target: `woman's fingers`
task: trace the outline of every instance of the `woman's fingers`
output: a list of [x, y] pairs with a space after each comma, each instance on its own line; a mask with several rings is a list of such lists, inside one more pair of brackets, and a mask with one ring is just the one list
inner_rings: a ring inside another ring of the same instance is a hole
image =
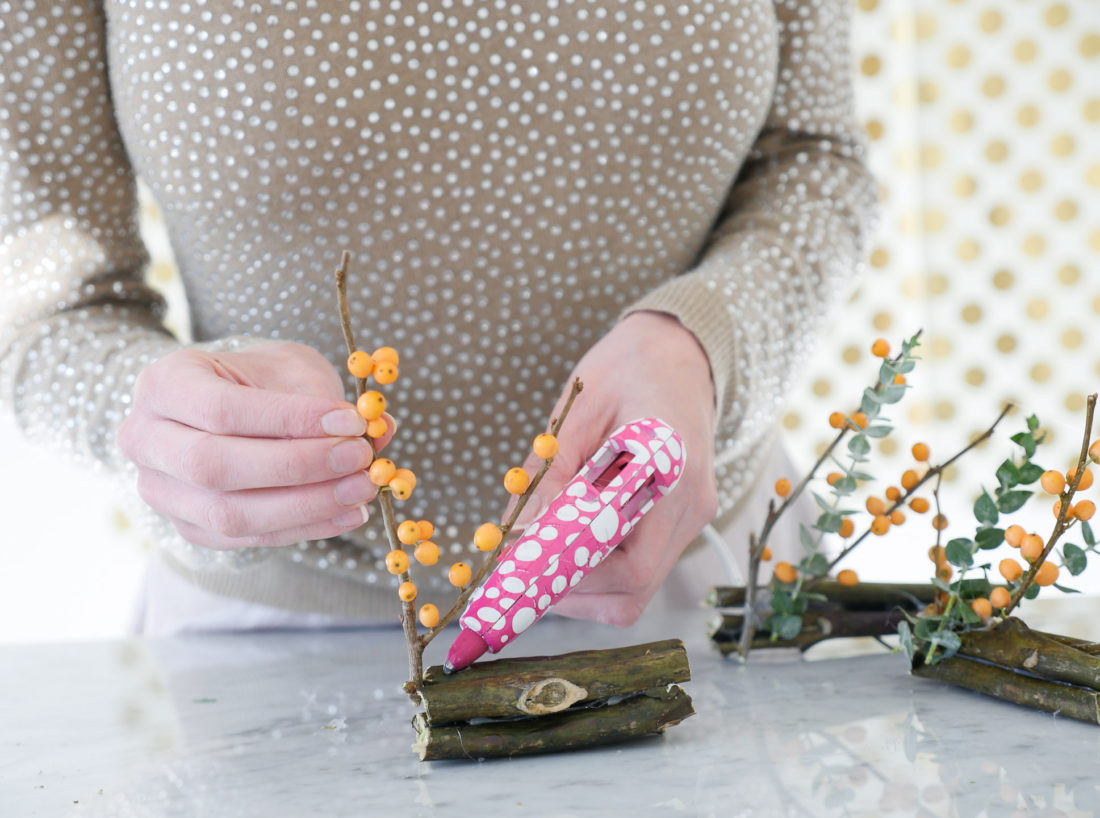
[[119, 443], [124, 453], [138, 465], [164, 473], [187, 485], [214, 491], [232, 491], [318, 483], [366, 469], [373, 458], [370, 444], [363, 438], [326, 437], [287, 439], [221, 436], [203, 432], [177, 422], [135, 418], [120, 437]]
[[357, 436], [366, 433], [366, 424], [350, 403], [321, 395], [267, 389], [249, 383], [243, 374], [232, 378], [225, 365], [207, 355], [185, 350], [172, 356], [172, 362], [159, 361], [143, 371], [135, 391], [135, 409], [219, 436], [271, 438], [314, 438], [328, 435]]
[[331, 522], [340, 527], [360, 525], [365, 519], [360, 508], [375, 498], [378, 489], [362, 470], [338, 479], [297, 487], [269, 488], [224, 492], [212, 491], [185, 484], [162, 472], [141, 467], [138, 482], [139, 493], [149, 505], [172, 519], [205, 529], [226, 540], [263, 535], [308, 525]]

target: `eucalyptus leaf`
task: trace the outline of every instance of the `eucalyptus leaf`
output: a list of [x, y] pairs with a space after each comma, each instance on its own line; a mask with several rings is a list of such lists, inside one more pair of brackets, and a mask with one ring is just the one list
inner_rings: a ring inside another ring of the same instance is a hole
[[998, 481], [1002, 487], [1010, 488], [1016, 485], [1020, 482], [1020, 472], [1014, 461], [1007, 459], [999, 465], [995, 475]]
[[973, 512], [976, 519], [981, 523], [985, 525], [993, 525], [998, 521], [999, 515], [997, 505], [987, 492], [983, 491], [982, 495], [978, 498], [973, 507]]
[[1086, 544], [1091, 547], [1096, 545], [1096, 540], [1092, 529], [1088, 522], [1081, 522], [1081, 530], [1082, 536]]
[[[799, 537], [801, 545], [807, 550], [812, 551], [816, 551], [818, 544], [818, 538], [812, 534], [805, 524], [799, 523]], [[820, 525], [821, 519], [819, 516], [818, 524]], [[823, 514], [822, 517], [827, 516]]]
[[888, 361], [882, 361], [878, 375], [878, 382], [884, 386], [888, 386], [892, 384], [896, 375], [899, 374], [897, 369]]
[[897, 631], [899, 638], [899, 643], [907, 658], [912, 661], [914, 654], [913, 635], [908, 622], [903, 620], [897, 625]]
[[1087, 555], [1085, 551], [1077, 545], [1070, 543], [1063, 544], [1062, 552], [1064, 565], [1071, 575], [1076, 576], [1080, 575], [1085, 569], [1087, 565]]
[[883, 438], [889, 435], [893, 431], [893, 427], [885, 424], [870, 426], [862, 432], [867, 436], [873, 438]]
[[970, 567], [973, 563], [973, 556], [971, 548], [974, 544], [971, 540], [963, 538], [957, 538], [948, 542], [945, 549], [945, 556], [948, 562], [958, 567]]
[[861, 433], [854, 436], [849, 440], [848, 449], [850, 453], [858, 457], [862, 457], [868, 454], [871, 450], [871, 446], [867, 438], [864, 434]]
[[880, 403], [887, 404], [893, 404], [899, 402], [904, 396], [906, 389], [905, 385], [886, 386], [879, 395]]
[[1080, 591], [1054, 582], [1053, 587], [1060, 591], [1064, 593], [1071, 594], [1078, 594], [1082, 592]]
[[1032, 495], [1034, 493], [1030, 491], [1017, 490], [1007, 492], [999, 497], [997, 501], [997, 507], [1000, 512], [1005, 513], [1010, 513], [1015, 511], [1022, 507]]
[[1022, 447], [1028, 459], [1032, 457], [1036, 450], [1037, 443], [1035, 438], [1031, 432], [1021, 432], [1011, 436], [1011, 440]]
[[1019, 467], [1019, 476], [1020, 474], [1019, 484], [1028, 485], [1040, 479], [1045, 470], [1040, 465], [1027, 461]]
[[811, 556], [802, 560], [803, 570], [808, 574], [812, 576], [819, 576], [825, 574], [828, 568], [828, 561], [824, 554], [816, 553]]
[[975, 539], [979, 548], [984, 550], [998, 547], [1004, 540], [1004, 530], [996, 527], [986, 527], [977, 531], [975, 535]]
[[834, 492], [840, 496], [845, 496], [854, 492], [858, 486], [856, 480], [849, 476], [845, 476], [836, 481], [833, 486]]
[[772, 634], [780, 639], [787, 640], [793, 640], [798, 636], [802, 628], [802, 620], [800, 616], [792, 615], [772, 616]]

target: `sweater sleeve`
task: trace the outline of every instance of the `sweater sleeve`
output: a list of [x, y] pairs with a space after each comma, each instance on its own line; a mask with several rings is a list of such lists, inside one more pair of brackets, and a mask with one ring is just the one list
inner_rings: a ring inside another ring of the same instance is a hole
[[651, 310], [673, 314], [696, 336], [709, 357], [716, 394], [721, 439], [738, 439], [738, 448], [753, 447], [769, 429], [802, 359], [812, 348], [829, 309], [855, 274], [875, 212], [875, 184], [862, 162], [864, 150], [855, 119], [848, 53], [849, 4], [843, 0], [776, 0], [775, 9], [779, 26], [779, 60], [772, 104], [765, 123], [735, 183], [707, 245], [694, 268], [656, 288], [626, 311]]
[[27, 1], [0, 5], [0, 89], [0, 406], [13, 415], [24, 434], [36, 442], [58, 444], [84, 457], [119, 467], [114, 433], [128, 409], [134, 379], [146, 365], [179, 345], [162, 326], [163, 301], [142, 282], [147, 256], [138, 231], [135, 182], [113, 114], [105, 58], [105, 23], [101, 4], [91, 0]]

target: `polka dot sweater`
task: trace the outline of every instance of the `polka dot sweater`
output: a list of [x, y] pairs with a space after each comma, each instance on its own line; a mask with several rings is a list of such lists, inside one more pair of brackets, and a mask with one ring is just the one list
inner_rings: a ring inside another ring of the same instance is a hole
[[[187, 294], [194, 344], [218, 350], [275, 339], [309, 343], [341, 367], [344, 352], [330, 280], [342, 250], [353, 253], [349, 307], [364, 347], [387, 343], [402, 351], [402, 378], [386, 392], [400, 416], [399, 458], [426, 478], [403, 512], [434, 519], [444, 549], [465, 554], [474, 527], [502, 512], [501, 472], [523, 457], [582, 354], [624, 314], [640, 309], [671, 313], [695, 334], [709, 357], [720, 412], [716, 457], [721, 513], [728, 516], [749, 481], [784, 395], [832, 303], [854, 274], [874, 208], [874, 186], [863, 164], [849, 81], [846, 0], [571, 1], [221, 0], [0, 0], [0, 400], [32, 440], [55, 443], [126, 477], [114, 439], [142, 367], [181, 346], [162, 326], [163, 303], [142, 281], [147, 257], [136, 222], [135, 177], [146, 182], [162, 209]], [[208, 590], [283, 607], [352, 616], [388, 614], [396, 609], [378, 524], [347, 538], [277, 549], [211, 553], [185, 544], [162, 521], [157, 537], [172, 565]], [[486, 464], [471, 478], [470, 451]]]

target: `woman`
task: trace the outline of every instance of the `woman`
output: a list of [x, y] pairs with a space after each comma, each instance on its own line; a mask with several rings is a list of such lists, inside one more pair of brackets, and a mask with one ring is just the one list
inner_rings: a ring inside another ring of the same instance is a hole
[[[395, 606], [379, 526], [362, 524], [375, 489], [364, 473], [372, 458], [338, 372], [344, 356], [330, 279], [342, 250], [352, 251], [351, 315], [364, 346], [393, 345], [402, 355], [402, 377], [385, 391], [399, 428], [389, 454], [423, 478], [401, 516], [432, 519], [442, 545], [466, 549], [476, 526], [502, 512], [501, 475], [544, 424], [564, 386], [580, 375], [586, 388], [561, 433], [561, 452], [531, 509], [532, 515], [620, 423], [641, 416], [660, 416], [685, 438], [689, 465], [677, 488], [557, 611], [621, 625], [634, 621], [706, 522], [729, 528], [763, 467], [776, 411], [825, 314], [857, 266], [874, 201], [852, 110], [846, 42], [848, 5], [844, 0], [707, 2], [383, 3], [197, 1], [168, 11], [155, 2], [0, 2], [0, 168], [1, 396], [31, 437], [64, 445], [133, 480], [161, 523], [145, 621], [147, 630], [357, 621], [392, 616]], [[135, 173], [148, 184], [164, 213], [187, 292], [195, 343], [183, 344], [162, 328], [160, 299], [141, 282], [146, 256], [135, 222]]]

